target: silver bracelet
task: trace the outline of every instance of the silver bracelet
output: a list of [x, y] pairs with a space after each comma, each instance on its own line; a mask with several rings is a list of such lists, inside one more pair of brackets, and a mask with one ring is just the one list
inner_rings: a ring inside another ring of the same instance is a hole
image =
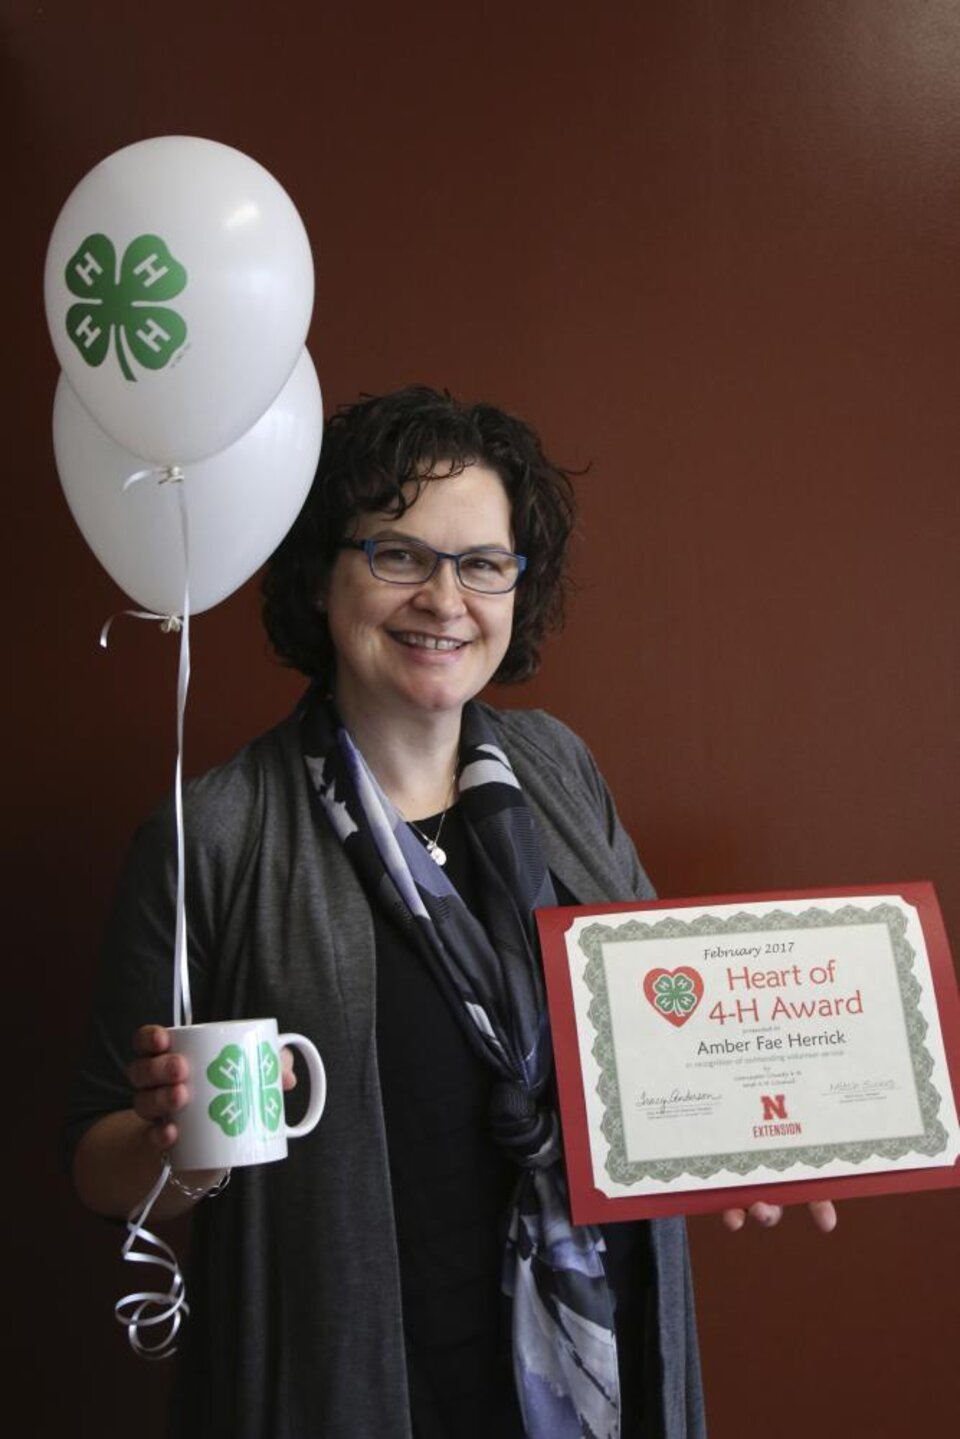
[[228, 1168], [215, 1185], [209, 1188], [197, 1185], [191, 1185], [185, 1182], [170, 1168], [166, 1183], [191, 1200], [199, 1200], [203, 1198], [216, 1196], [224, 1190], [231, 1178], [232, 1170]]

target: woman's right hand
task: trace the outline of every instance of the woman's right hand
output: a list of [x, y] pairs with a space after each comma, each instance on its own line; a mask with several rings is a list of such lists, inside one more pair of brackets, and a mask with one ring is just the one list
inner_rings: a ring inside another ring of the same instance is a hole
[[148, 1134], [150, 1142], [162, 1153], [171, 1149], [179, 1136], [174, 1116], [189, 1103], [188, 1077], [189, 1069], [186, 1057], [171, 1050], [171, 1037], [168, 1030], [160, 1025], [145, 1025], [136, 1031], [133, 1042], [136, 1057], [128, 1067], [128, 1076], [134, 1089], [133, 1108], [138, 1117], [151, 1125]]

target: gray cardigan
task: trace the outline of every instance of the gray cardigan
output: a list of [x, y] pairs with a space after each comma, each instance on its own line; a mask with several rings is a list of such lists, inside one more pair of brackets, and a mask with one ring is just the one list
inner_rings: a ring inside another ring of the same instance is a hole
[[[194, 1215], [188, 1288], [192, 1311], [181, 1346], [173, 1431], [181, 1439], [410, 1439], [397, 1257], [375, 1038], [375, 951], [370, 906], [304, 775], [295, 716], [189, 786], [186, 799], [187, 893], [195, 1019], [275, 1015], [282, 1030], [300, 1030], [316, 1041], [330, 1081], [327, 1109], [316, 1132], [292, 1144], [286, 1162], [237, 1171], [224, 1195], [200, 1205]], [[166, 808], [137, 832], [108, 928], [87, 1064], [78, 1082], [71, 1115], [74, 1134], [105, 1113], [130, 1105], [123, 1070], [135, 1026], [170, 1014], [174, 865], [171, 812]], [[652, 892], [591, 755], [572, 731], [540, 711], [488, 711], [539, 824], [546, 862], [582, 904], [647, 896]], [[657, 1287], [653, 1351], [636, 1361], [662, 1379], [663, 1439], [699, 1439], [704, 1429], [684, 1221], [666, 1218], [650, 1225]]]

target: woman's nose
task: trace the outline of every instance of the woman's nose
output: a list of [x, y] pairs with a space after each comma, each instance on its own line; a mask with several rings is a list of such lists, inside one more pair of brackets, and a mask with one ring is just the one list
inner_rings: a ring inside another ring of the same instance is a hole
[[465, 612], [464, 592], [457, 578], [455, 563], [452, 559], [445, 558], [440, 560], [432, 576], [419, 587], [414, 597], [414, 602], [444, 617], [454, 617]]

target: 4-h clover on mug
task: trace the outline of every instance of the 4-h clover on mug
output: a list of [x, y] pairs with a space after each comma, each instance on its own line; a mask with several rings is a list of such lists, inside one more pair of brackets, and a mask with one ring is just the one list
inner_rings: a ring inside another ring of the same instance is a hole
[[[177, 1115], [178, 1139], [170, 1155], [175, 1170], [227, 1168], [270, 1162], [287, 1157], [287, 1140], [309, 1134], [321, 1118], [327, 1096], [325, 1071], [317, 1049], [307, 1037], [293, 1033], [279, 1034], [273, 1018], [216, 1022], [171, 1028], [172, 1049], [184, 1055], [190, 1067], [190, 1104]], [[297, 1125], [287, 1125], [284, 1113], [280, 1051], [285, 1045], [300, 1051], [306, 1063], [310, 1088], [306, 1113]]]

